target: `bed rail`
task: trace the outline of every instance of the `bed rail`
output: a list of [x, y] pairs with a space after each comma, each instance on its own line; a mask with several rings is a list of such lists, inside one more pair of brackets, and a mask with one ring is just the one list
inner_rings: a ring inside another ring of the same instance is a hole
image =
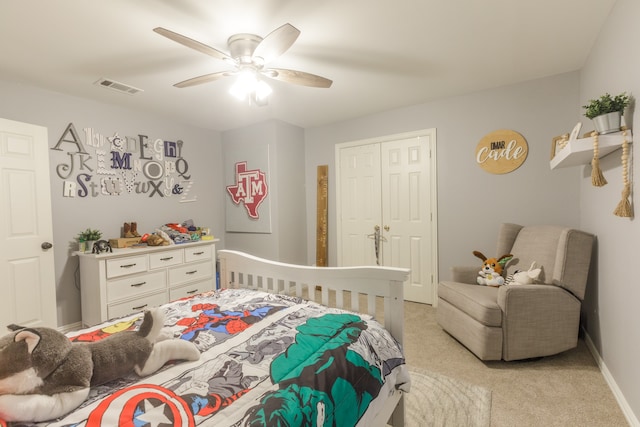
[[[402, 344], [403, 340], [404, 309], [403, 284], [408, 278], [410, 270], [402, 268], [369, 266], [355, 267], [317, 267], [289, 264], [265, 259], [241, 252], [230, 250], [221, 250], [217, 252], [220, 264], [220, 284], [222, 288], [249, 288], [274, 293], [293, 295], [320, 303], [324, 305], [370, 314], [377, 320]], [[360, 308], [362, 300], [366, 306], [364, 310]], [[382, 311], [378, 305], [382, 299], [383, 303]]]

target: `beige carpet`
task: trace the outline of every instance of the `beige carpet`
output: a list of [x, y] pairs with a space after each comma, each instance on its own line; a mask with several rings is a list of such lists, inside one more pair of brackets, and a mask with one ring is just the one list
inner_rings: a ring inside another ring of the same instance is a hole
[[469, 427], [489, 427], [491, 416], [491, 392], [487, 389], [424, 370], [410, 368], [410, 372], [412, 381], [411, 392], [405, 395], [405, 427], [428, 427], [432, 426], [445, 427], [449, 426], [454, 427], [462, 426]]
[[405, 307], [405, 328], [404, 343], [407, 364], [413, 368], [422, 369], [491, 390], [491, 427], [574, 427], [620, 427], [629, 425], [597, 365], [582, 339], [578, 343], [578, 347], [558, 355], [535, 360], [512, 362], [497, 361], [491, 362], [482, 362], [463, 346], [440, 328], [436, 321], [436, 308], [426, 305], [406, 302]]

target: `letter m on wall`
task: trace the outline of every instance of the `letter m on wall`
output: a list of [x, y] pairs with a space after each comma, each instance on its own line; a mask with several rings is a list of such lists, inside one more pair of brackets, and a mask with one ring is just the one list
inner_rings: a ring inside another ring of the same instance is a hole
[[127, 170], [131, 169], [130, 162], [131, 153], [122, 153], [122, 155], [117, 151], [111, 151], [112, 157], [111, 159], [112, 163], [111, 168], [114, 169], [127, 169]]

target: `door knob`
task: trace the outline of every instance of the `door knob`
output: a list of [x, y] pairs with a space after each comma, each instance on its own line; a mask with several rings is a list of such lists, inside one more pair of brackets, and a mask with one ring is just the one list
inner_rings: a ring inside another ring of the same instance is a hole
[[52, 247], [53, 245], [49, 242], [44, 242], [41, 244], [41, 248], [46, 250], [47, 249], [53, 248]]
[[387, 225], [385, 225], [384, 228], [384, 230], [388, 232], [390, 229], [391, 228]]

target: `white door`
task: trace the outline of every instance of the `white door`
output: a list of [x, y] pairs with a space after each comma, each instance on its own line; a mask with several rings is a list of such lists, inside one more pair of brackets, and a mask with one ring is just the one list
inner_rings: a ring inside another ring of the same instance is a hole
[[53, 240], [49, 172], [47, 128], [8, 120], [0, 119], [0, 284], [0, 327], [3, 332], [6, 324], [15, 323], [20, 325], [57, 327], [57, 316], [53, 250], [50, 245]]
[[[338, 261], [340, 265], [380, 265], [411, 268], [411, 276], [405, 284], [405, 299], [422, 303], [433, 304], [435, 300], [437, 268], [435, 173], [435, 129], [388, 138], [345, 144], [338, 147], [335, 154], [339, 162], [337, 191], [338, 195]], [[375, 233], [379, 232], [379, 240], [376, 248]]]
[[415, 137], [406, 139], [381, 143], [381, 151], [382, 193], [384, 197], [382, 205], [382, 234], [384, 238], [382, 245], [384, 252], [383, 259], [386, 266], [411, 268], [411, 273], [408, 281], [405, 285], [404, 294], [406, 300], [427, 303], [433, 303], [432, 292], [434, 278], [431, 263], [433, 256], [431, 249], [433, 238], [431, 231], [431, 219], [429, 142], [427, 137]]
[[342, 255], [339, 259], [340, 266], [373, 265], [377, 263], [373, 236], [376, 226], [380, 226], [381, 187], [380, 174], [380, 149], [378, 144], [370, 144], [343, 148], [340, 152], [339, 160], [341, 199], [339, 215], [342, 221], [342, 233], [340, 237]]

